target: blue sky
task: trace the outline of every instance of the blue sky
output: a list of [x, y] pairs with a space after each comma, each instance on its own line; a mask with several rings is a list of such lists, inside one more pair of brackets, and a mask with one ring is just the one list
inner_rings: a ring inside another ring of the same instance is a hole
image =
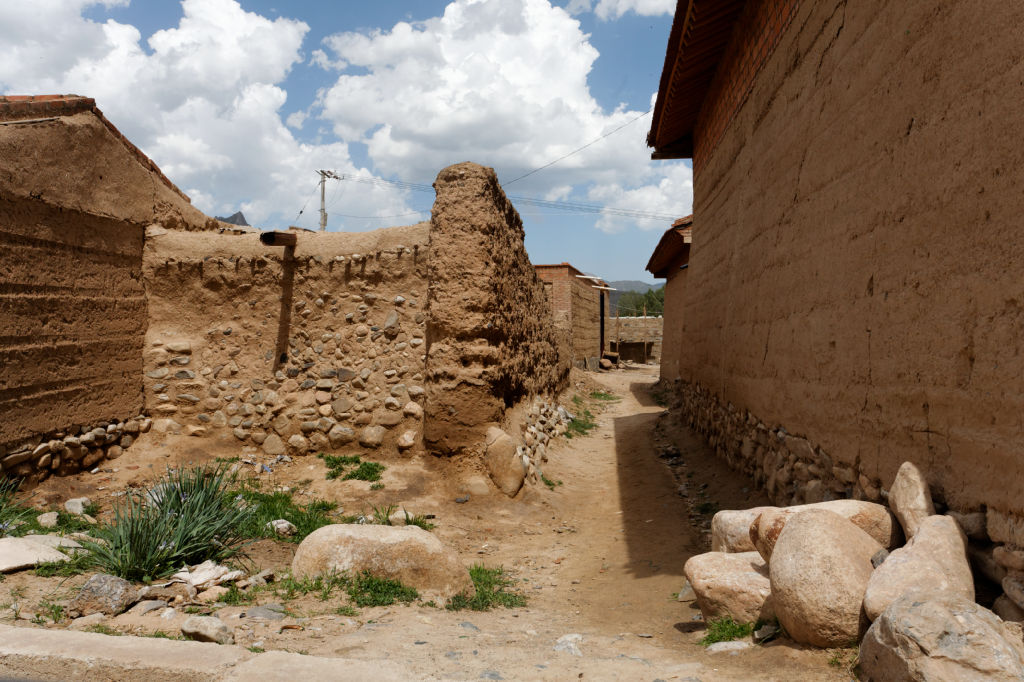
[[242, 209], [252, 223], [265, 228], [318, 225], [315, 169], [326, 168], [371, 182], [332, 181], [328, 186], [329, 229], [361, 230], [428, 219], [432, 193], [403, 191], [385, 181], [430, 184], [440, 168], [466, 159], [496, 168], [502, 184], [626, 125], [572, 157], [505, 187], [508, 194], [656, 213], [657, 219], [588, 214], [517, 204], [526, 228], [526, 246], [534, 263], [567, 262], [608, 279], [653, 279], [642, 269], [671, 217], [690, 213], [693, 178], [688, 162], [652, 162], [644, 142], [657, 85], [675, 4], [673, 0], [490, 0], [352, 2], [233, 0], [48, 0], [38, 3], [0, 3], [0, 91], [9, 94], [74, 92], [94, 97], [107, 116], [208, 213], [223, 215]]

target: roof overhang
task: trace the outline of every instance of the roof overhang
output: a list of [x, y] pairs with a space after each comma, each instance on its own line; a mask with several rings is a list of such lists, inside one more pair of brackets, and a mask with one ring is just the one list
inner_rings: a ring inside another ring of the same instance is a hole
[[677, 7], [669, 40], [650, 131], [646, 143], [654, 149], [651, 159], [669, 159], [692, 158], [694, 128], [722, 56], [731, 38], [738, 17], [747, 0], [677, 0]]
[[678, 220], [662, 235], [645, 269], [658, 278], [667, 278], [672, 272], [672, 266], [681, 260], [688, 261], [689, 251], [692, 240], [693, 215]]

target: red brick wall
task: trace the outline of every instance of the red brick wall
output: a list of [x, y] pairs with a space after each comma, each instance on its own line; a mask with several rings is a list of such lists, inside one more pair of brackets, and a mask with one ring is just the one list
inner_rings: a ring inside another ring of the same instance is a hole
[[727, 127], [748, 96], [755, 79], [768, 58], [774, 51], [781, 36], [790, 23], [799, 5], [799, 0], [751, 0], [741, 14], [731, 42], [719, 67], [696, 124], [694, 134], [695, 143], [693, 163], [696, 173], [703, 167], [716, 148]]
[[[588, 357], [600, 357], [600, 300], [598, 290], [594, 289], [590, 280], [576, 277], [584, 273], [567, 263], [552, 265], [536, 265], [535, 269], [539, 278], [545, 283], [555, 324], [569, 334], [573, 362], [579, 364]], [[608, 309], [606, 297], [606, 315]]]

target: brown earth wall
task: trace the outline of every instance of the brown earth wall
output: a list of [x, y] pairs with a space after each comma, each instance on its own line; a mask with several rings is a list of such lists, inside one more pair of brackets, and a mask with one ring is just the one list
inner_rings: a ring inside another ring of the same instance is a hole
[[[571, 307], [571, 332], [573, 360], [577, 366], [585, 366], [587, 358], [601, 358], [600, 336], [601, 327], [600, 308], [600, 297], [605, 294], [591, 286], [591, 280], [575, 278], [570, 285]], [[608, 316], [608, 303], [606, 299], [605, 312]]]
[[116, 444], [120, 439], [103, 437], [91, 452], [81, 448], [60, 457], [62, 439], [137, 416], [142, 408], [141, 353], [146, 324], [146, 302], [141, 281], [143, 230], [141, 226], [49, 205], [41, 201], [0, 195], [0, 368], [0, 471], [12, 476], [25, 476], [38, 469], [68, 468], [73, 460], [90, 466], [104, 456], [99, 447]]
[[[661, 358], [664, 321], [662, 317], [649, 317], [613, 317], [605, 319], [605, 333], [606, 343], [611, 348], [617, 341], [625, 345], [630, 344], [629, 349], [636, 348], [637, 357], [625, 358], [635, 361], [659, 362]], [[646, 359], [642, 358], [644, 345], [646, 344]]]
[[500, 187], [492, 169], [464, 162], [441, 171], [434, 184], [437, 196], [433, 209], [430, 232], [429, 291], [427, 334], [428, 353], [427, 362], [425, 444], [431, 452], [447, 454], [480, 449], [488, 425], [504, 422], [509, 409], [529, 399], [558, 393], [567, 382], [569, 362], [564, 346], [568, 339], [554, 325], [549, 301], [524, 248], [522, 221]]
[[663, 350], [660, 360], [660, 378], [665, 381], [675, 381], [681, 378], [681, 356], [689, 351], [683, 345], [683, 318], [686, 299], [688, 270], [679, 270], [677, 266], [670, 271], [676, 273], [667, 279], [665, 287], [665, 296], [663, 316]]
[[363, 233], [298, 233], [298, 245], [291, 248], [262, 246], [256, 234], [226, 235], [150, 230], [145, 249], [145, 278], [151, 314], [145, 347], [145, 401], [156, 430], [226, 439], [259, 446], [270, 455], [299, 454], [351, 446], [412, 448], [420, 442], [424, 378], [428, 224]]
[[939, 498], [960, 511], [987, 508], [992, 539], [1024, 545], [1024, 455], [1022, 451], [1024, 300], [1024, 238], [1019, 228], [1024, 182], [1024, 120], [1019, 113], [1024, 81], [1024, 45], [1008, 27], [1024, 25], [1024, 4], [995, 2], [844, 1], [803, 2], [760, 72], [746, 100], [695, 177], [694, 209], [698, 220], [687, 277], [680, 358], [688, 415], [737, 466], [751, 469], [779, 501], [799, 501], [830, 493], [872, 497], [875, 489], [891, 482], [901, 461], [914, 461], [925, 471]]

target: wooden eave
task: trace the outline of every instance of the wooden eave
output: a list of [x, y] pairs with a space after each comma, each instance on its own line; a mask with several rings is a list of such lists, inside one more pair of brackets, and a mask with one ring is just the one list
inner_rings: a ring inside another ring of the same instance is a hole
[[680, 256], [685, 256], [684, 261], [688, 261], [689, 251], [692, 240], [692, 233], [693, 217], [690, 215], [677, 221], [664, 233], [654, 251], [645, 269], [658, 278], [667, 278], [671, 273], [671, 265], [679, 260]]
[[694, 127], [722, 56], [732, 36], [736, 21], [747, 0], [678, 0], [650, 130], [647, 139], [648, 146], [653, 147], [652, 159], [692, 158]]

